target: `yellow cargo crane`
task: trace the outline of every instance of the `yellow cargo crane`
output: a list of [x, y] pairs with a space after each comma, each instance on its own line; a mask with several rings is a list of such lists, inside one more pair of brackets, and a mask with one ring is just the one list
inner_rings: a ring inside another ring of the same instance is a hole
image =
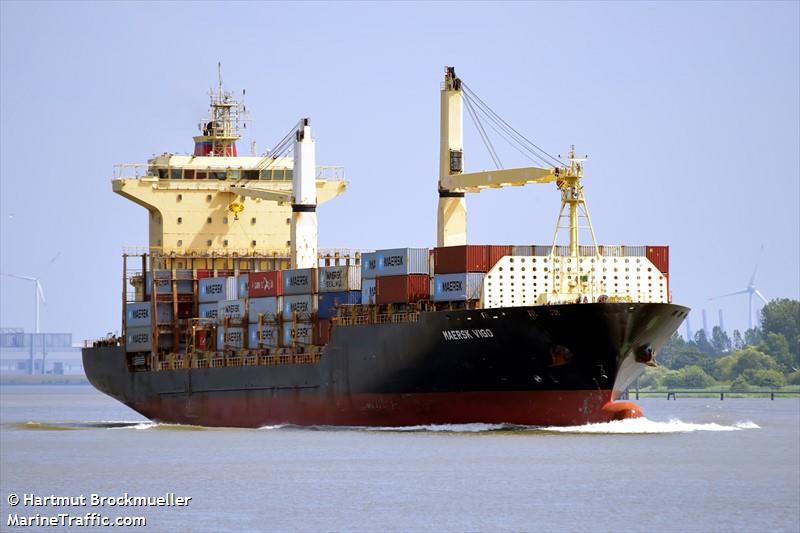
[[[574, 147], [569, 151], [569, 163], [565, 164], [524, 139], [538, 151], [540, 161], [555, 163], [549, 168], [527, 167], [464, 173], [463, 138], [463, 105], [466, 90], [468, 108], [489, 151], [498, 166], [499, 161], [485, 131], [477, 118], [476, 106], [491, 118], [500, 119], [497, 123], [501, 131], [524, 138], [491, 110], [456, 75], [453, 67], [446, 67], [444, 82], [441, 91], [441, 109], [439, 195], [437, 225], [437, 246], [453, 246], [466, 244], [466, 208], [465, 193], [477, 193], [486, 189], [554, 182], [561, 193], [561, 205], [553, 242], [554, 251], [560, 229], [567, 229], [569, 236], [569, 256], [579, 256], [579, 240], [580, 218], [585, 218], [592, 240], [596, 256], [600, 254], [587, 208], [581, 181], [583, 174], [582, 159], [575, 158]], [[562, 218], [568, 218], [568, 224], [562, 225]]]

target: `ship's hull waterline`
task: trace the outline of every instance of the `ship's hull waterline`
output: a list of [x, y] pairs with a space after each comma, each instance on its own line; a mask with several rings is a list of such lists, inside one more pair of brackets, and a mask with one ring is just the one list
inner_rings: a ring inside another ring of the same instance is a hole
[[318, 363], [243, 366], [135, 372], [130, 367], [124, 345], [83, 349], [84, 368], [92, 385], [154, 421], [207, 426], [252, 427], [281, 424], [367, 426], [402, 426], [473, 423], [529, 425], [571, 425], [606, 421], [641, 414], [633, 404], [614, 401], [644, 369], [647, 352], [658, 350], [679, 326], [687, 309], [673, 304], [597, 303], [422, 313], [417, 322], [335, 327]]

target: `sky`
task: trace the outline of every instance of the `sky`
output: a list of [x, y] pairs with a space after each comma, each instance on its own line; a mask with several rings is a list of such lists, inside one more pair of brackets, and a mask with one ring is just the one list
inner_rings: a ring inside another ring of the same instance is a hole
[[[207, 114], [208, 90], [217, 84], [217, 62], [222, 62], [226, 88], [247, 91], [246, 104], [252, 120], [239, 147], [246, 154], [254, 138], [260, 152], [276, 144], [300, 117], [312, 117], [318, 164], [345, 166], [349, 187], [347, 194], [319, 208], [320, 246], [363, 249], [435, 245], [438, 159], [439, 91], [445, 65], [454, 65], [459, 76], [505, 120], [547, 152], [564, 155], [572, 143], [579, 154], [586, 154], [584, 186], [598, 240], [604, 244], [669, 244], [672, 301], [691, 307], [692, 329], [701, 328], [700, 310], [707, 309], [711, 327], [723, 309], [726, 330], [747, 328], [747, 296], [708, 301], [711, 297], [745, 288], [758, 262], [756, 285], [768, 299], [800, 296], [800, 2], [561, 3], [260, 3], [0, 2], [0, 7], [0, 272], [40, 278], [47, 301], [41, 312], [41, 331], [71, 332], [75, 340], [97, 338], [120, 329], [121, 248], [147, 244], [147, 211], [110, 191], [114, 163], [143, 163], [155, 154], [190, 152], [198, 123]], [[469, 243], [549, 244], [561, 201], [553, 184], [487, 191], [467, 197]], [[0, 275], [0, 326], [34, 329], [34, 283]], [[465, 167], [467, 172], [495, 168], [465, 112]], [[496, 143], [505, 168], [532, 164], [512, 149]]]

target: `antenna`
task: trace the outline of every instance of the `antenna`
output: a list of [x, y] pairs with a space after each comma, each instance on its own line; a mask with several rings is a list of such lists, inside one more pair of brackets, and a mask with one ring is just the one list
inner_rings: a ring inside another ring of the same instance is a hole
[[223, 84], [222, 77], [221, 62], [218, 62], [218, 81], [219, 93], [222, 93]]

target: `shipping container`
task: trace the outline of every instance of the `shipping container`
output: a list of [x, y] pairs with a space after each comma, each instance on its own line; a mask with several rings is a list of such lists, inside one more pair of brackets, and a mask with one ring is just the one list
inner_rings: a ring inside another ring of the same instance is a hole
[[661, 272], [665, 274], [669, 272], [669, 246], [662, 246], [648, 245], [646, 257]]
[[225, 300], [218, 302], [218, 318], [220, 321], [226, 318], [233, 320], [241, 320], [247, 317], [245, 299], [236, 299], [234, 300]]
[[[156, 294], [172, 294], [171, 281], [171, 272], [166, 270], [158, 270], [156, 273], [156, 277], [155, 281], [156, 285]], [[145, 278], [145, 291], [148, 296], [152, 293], [152, 271], [147, 271]]]
[[386, 276], [395, 276], [413, 274], [428, 274], [428, 262], [429, 250], [425, 248], [402, 248], [396, 249], [379, 250], [362, 255], [362, 278], [368, 279]]
[[238, 277], [238, 285], [237, 294], [236, 298], [244, 298], [248, 297], [249, 293], [249, 278], [248, 274], [243, 274]]
[[178, 302], [178, 319], [189, 319], [194, 317], [194, 302]]
[[526, 256], [526, 257], [534, 255], [534, 247], [531, 245], [519, 245], [515, 246], [512, 246], [512, 254], [510, 255], [517, 256]]
[[239, 327], [223, 328], [225, 327], [217, 327], [217, 349], [222, 350], [226, 348], [240, 348], [244, 347], [244, 337], [243, 328]]
[[[137, 302], [126, 304], [126, 327], [151, 327], [151, 318], [152, 302]], [[173, 319], [172, 304], [157, 304], [157, 316], [159, 324], [171, 323]]]
[[259, 314], [263, 314], [263, 321], [274, 321], [281, 310], [281, 297], [271, 297], [249, 298], [249, 322], [254, 324], [258, 322]]
[[229, 276], [225, 278], [225, 300], [234, 300], [239, 298], [238, 293], [238, 279], [234, 276]]
[[508, 245], [490, 245], [487, 247], [488, 253], [488, 267], [487, 272], [503, 257], [512, 255], [512, 246]]
[[327, 319], [323, 319], [317, 321], [314, 327], [314, 345], [325, 345], [329, 343], [331, 334], [331, 321]]
[[441, 247], [435, 248], [434, 263], [434, 274], [440, 274], [471, 272], [487, 272], [489, 269], [489, 247], [484, 245], [462, 245], [458, 246]]
[[481, 291], [484, 277], [484, 273], [460, 273], [456, 274], [437, 274], [434, 278], [434, 285], [433, 300], [437, 302], [456, 301], [479, 300], [481, 295]]
[[202, 351], [206, 351], [210, 349], [209, 342], [211, 335], [211, 331], [204, 329], [195, 329], [195, 350]]
[[342, 292], [328, 292], [319, 294], [318, 303], [318, 317], [322, 319], [329, 319], [337, 314], [336, 308], [341, 305], [349, 305], [360, 304], [362, 295], [361, 291], [346, 291]]
[[361, 293], [361, 304], [376, 304], [376, 278], [366, 279], [362, 278]]
[[288, 322], [283, 325], [281, 342], [283, 347], [290, 347], [296, 344], [299, 345], [308, 345], [313, 344], [314, 334], [314, 328], [312, 323], [308, 322], [299, 322], [295, 324]]
[[413, 274], [401, 276], [384, 276], [376, 279], [376, 303], [380, 304], [399, 303], [409, 303], [430, 298], [430, 277], [426, 274]]
[[213, 272], [212, 270], [204, 269], [198, 269], [197, 272], [197, 280], [206, 278], [213, 277]]
[[225, 296], [226, 294], [226, 279], [221, 277], [201, 278], [198, 283], [198, 296], [199, 302], [205, 303], [208, 302], [216, 302], [227, 299]]
[[553, 250], [551, 245], [533, 245], [534, 252], [533, 256], [549, 256]]
[[248, 296], [252, 298], [255, 297], [280, 296], [282, 293], [282, 271], [271, 271], [269, 272], [253, 272], [249, 274], [248, 292]]
[[312, 314], [317, 311], [317, 295], [306, 294], [308, 295], [287, 295], [282, 297], [282, 315], [284, 323], [292, 321], [294, 312], [297, 312], [300, 320], [310, 320]]
[[272, 325], [262, 325], [260, 331], [257, 324], [250, 324], [248, 330], [249, 348], [270, 347], [276, 347], [279, 343], [279, 330], [278, 326]]
[[299, 269], [284, 270], [282, 274], [283, 288], [283, 294], [286, 295], [312, 294], [317, 292], [317, 278], [316, 269], [312, 268]]
[[361, 267], [354, 265], [342, 265], [336, 266], [319, 267], [318, 271], [318, 289], [319, 293], [353, 291], [360, 290], [361, 286]]
[[184, 280], [193, 281], [193, 274], [192, 270], [188, 269], [179, 269], [175, 271], [175, 280]]
[[199, 318], [210, 319], [216, 320], [218, 317], [218, 302], [213, 302], [211, 303], [203, 303], [199, 304], [198, 309]]
[[150, 352], [152, 349], [152, 332], [150, 327], [129, 327], [126, 331], [126, 352]]

